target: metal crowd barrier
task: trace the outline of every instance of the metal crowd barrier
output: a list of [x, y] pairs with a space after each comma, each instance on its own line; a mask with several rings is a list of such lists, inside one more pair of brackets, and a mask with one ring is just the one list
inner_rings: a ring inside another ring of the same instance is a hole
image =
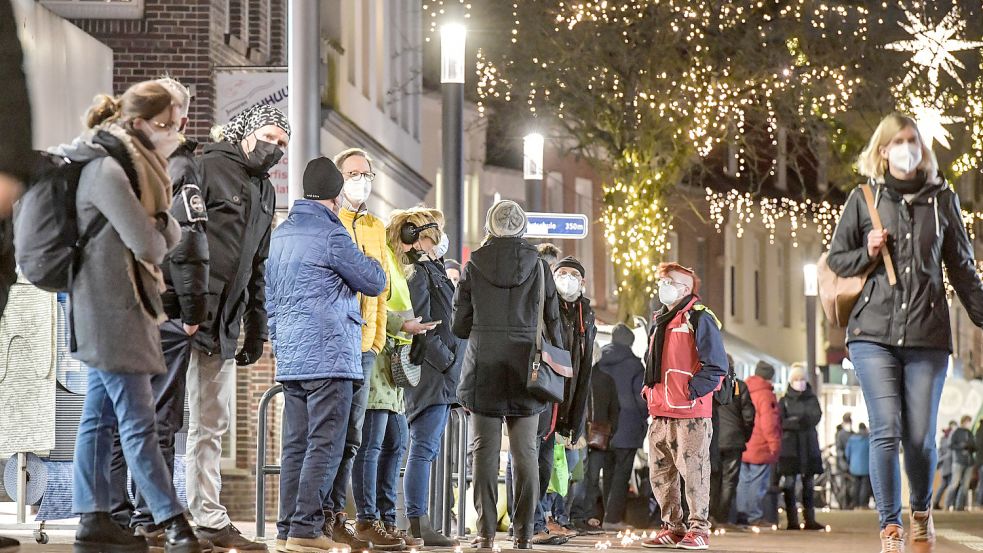
[[[451, 506], [453, 489], [452, 482], [456, 479], [458, 488], [457, 509], [457, 536], [464, 536], [466, 532], [466, 492], [469, 480], [467, 465], [470, 414], [462, 408], [454, 408], [451, 412], [442, 440], [440, 451], [431, 471], [430, 482], [430, 506], [431, 520], [436, 530], [449, 535], [452, 528]], [[256, 469], [256, 537], [264, 540], [266, 527], [265, 490], [265, 481], [267, 476], [280, 474], [281, 466], [274, 464], [266, 464], [268, 419], [269, 406], [274, 397], [283, 391], [282, 385], [275, 385], [265, 392], [259, 403], [258, 410]], [[452, 444], [450, 433], [456, 428], [457, 444]]]

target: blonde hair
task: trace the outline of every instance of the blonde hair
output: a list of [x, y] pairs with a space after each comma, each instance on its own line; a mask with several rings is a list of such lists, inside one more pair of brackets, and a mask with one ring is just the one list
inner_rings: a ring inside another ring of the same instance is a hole
[[187, 116], [190, 109], [191, 95], [190, 91], [187, 87], [177, 80], [166, 74], [156, 81], [169, 90], [179, 106], [180, 113], [183, 117]]
[[897, 133], [907, 128], [914, 129], [922, 149], [922, 159], [917, 168], [922, 171], [930, 182], [937, 182], [939, 169], [936, 156], [929, 146], [925, 143], [914, 119], [899, 113], [893, 113], [883, 118], [875, 130], [868, 144], [859, 157], [857, 163], [857, 169], [860, 174], [880, 183], [884, 182], [884, 176], [888, 169], [888, 161], [881, 156], [880, 149], [889, 145], [892, 140]]
[[404, 225], [410, 223], [418, 227], [431, 223], [437, 223], [438, 227], [427, 229], [420, 233], [419, 238], [428, 238], [439, 244], [444, 225], [444, 216], [439, 210], [422, 206], [417, 206], [404, 210], [397, 210], [393, 211], [386, 229], [387, 241], [397, 260], [403, 267], [407, 277], [413, 274], [414, 264], [403, 250], [403, 243], [401, 239], [401, 230]]
[[373, 161], [366, 151], [360, 148], [349, 148], [337, 154], [333, 160], [335, 164], [340, 170], [344, 162], [351, 157], [363, 157], [368, 164], [371, 170], [373, 166]]
[[96, 96], [85, 117], [85, 123], [88, 128], [94, 128], [103, 123], [119, 121], [129, 121], [135, 118], [148, 120], [163, 112], [175, 104], [173, 96], [164, 86], [155, 81], [144, 81], [133, 85], [129, 88], [118, 98], [103, 94]]

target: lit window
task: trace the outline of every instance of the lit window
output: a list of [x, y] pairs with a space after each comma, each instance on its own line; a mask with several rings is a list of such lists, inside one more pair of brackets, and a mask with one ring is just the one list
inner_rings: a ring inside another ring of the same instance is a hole
[[141, 19], [144, 14], [144, 0], [41, 0], [42, 4], [60, 16], [71, 19]]

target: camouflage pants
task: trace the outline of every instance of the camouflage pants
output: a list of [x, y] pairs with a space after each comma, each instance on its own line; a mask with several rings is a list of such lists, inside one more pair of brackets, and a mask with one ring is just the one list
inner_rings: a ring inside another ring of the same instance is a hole
[[709, 450], [712, 433], [711, 420], [707, 418], [675, 419], [659, 417], [654, 419], [649, 428], [649, 458], [650, 480], [654, 496], [661, 507], [663, 520], [674, 533], [683, 534], [688, 530], [683, 521], [683, 511], [681, 503], [680, 477], [684, 478], [687, 503], [690, 510], [689, 531], [710, 532], [709, 513], [710, 458]]

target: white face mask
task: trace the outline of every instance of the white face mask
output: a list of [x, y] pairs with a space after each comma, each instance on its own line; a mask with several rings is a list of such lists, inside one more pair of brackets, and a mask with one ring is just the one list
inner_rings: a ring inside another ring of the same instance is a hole
[[556, 276], [555, 281], [557, 290], [561, 297], [566, 301], [571, 302], [577, 299], [581, 293], [581, 282], [575, 276], [568, 274], [561, 274]]
[[441, 233], [440, 242], [434, 247], [432, 252], [435, 259], [439, 259], [443, 257], [448, 252], [449, 246], [449, 238], [445, 233]]
[[797, 380], [790, 383], [790, 387], [794, 390], [800, 392], [804, 392], [807, 387], [807, 380]]
[[370, 197], [372, 183], [362, 175], [352, 179], [347, 179], [344, 183], [343, 192], [347, 200], [356, 207], [360, 206]]
[[676, 303], [680, 298], [680, 291], [676, 285], [669, 283], [664, 283], [659, 285], [659, 299], [662, 304], [666, 306], [670, 306]]
[[889, 164], [896, 170], [902, 173], [908, 174], [914, 172], [922, 160], [922, 151], [919, 145], [915, 144], [899, 144], [891, 147], [889, 151]]

